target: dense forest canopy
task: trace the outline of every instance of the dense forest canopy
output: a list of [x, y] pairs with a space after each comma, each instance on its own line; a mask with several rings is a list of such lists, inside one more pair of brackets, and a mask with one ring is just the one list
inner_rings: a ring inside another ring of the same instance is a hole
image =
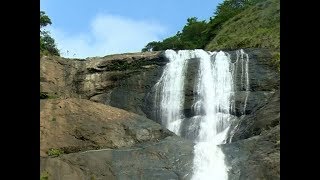
[[170, 49], [178, 50], [181, 49], [204, 49], [209, 42], [216, 36], [221, 29], [223, 24], [249, 7], [265, 0], [225, 0], [217, 6], [216, 10], [210, 18], [208, 22], [204, 21], [200, 21], [195, 17], [188, 18], [186, 24], [183, 28], [181, 32], [179, 31], [174, 36], [167, 38], [162, 41], [153, 41], [148, 43], [142, 50], [143, 52], [148, 51], [154, 51]]

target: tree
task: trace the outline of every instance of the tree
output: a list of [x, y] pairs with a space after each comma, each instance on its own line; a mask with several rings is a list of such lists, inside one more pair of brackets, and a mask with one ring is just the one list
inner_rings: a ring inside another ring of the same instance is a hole
[[182, 30], [181, 34], [180, 35], [180, 39], [184, 45], [186, 50], [187, 49], [204, 48], [205, 44], [207, 43], [203, 34], [207, 27], [207, 23], [204, 21], [197, 21], [199, 20], [195, 17], [192, 17], [187, 19], [187, 23]]
[[161, 44], [161, 48], [162, 48], [161, 50], [171, 49], [176, 50], [185, 49], [185, 45], [177, 35], [164, 39], [162, 43]]
[[142, 50], [142, 52], [151, 51], [156, 51], [161, 50], [161, 44], [160, 42], [152, 41], [153, 42], [149, 42]]
[[50, 35], [48, 31], [44, 30], [41, 29], [47, 26], [47, 25], [51, 25], [52, 23], [50, 18], [46, 15], [44, 11], [40, 11], [40, 53], [49, 54], [60, 56], [59, 50], [58, 50], [56, 46], [55, 41]]
[[42, 28], [48, 25], [51, 25], [52, 23], [50, 19], [45, 13], [44, 11], [40, 11], [40, 31], [41, 29]]
[[58, 49], [56, 47], [54, 39], [49, 35], [49, 32], [45, 31], [44, 30], [41, 37], [40, 35], [40, 51], [45, 52], [47, 51], [48, 52], [53, 55], [59, 56], [60, 55]]
[[208, 23], [205, 21], [200, 21], [195, 17], [191, 17], [187, 19], [187, 23], [183, 28], [181, 32], [179, 30], [176, 35], [170, 37], [158, 42], [153, 41], [147, 44], [142, 50], [143, 51], [164, 50], [169, 49], [173, 49], [177, 50], [182, 49], [203, 49], [217, 34], [221, 29], [223, 24], [235, 16], [240, 13], [245, 9], [255, 4], [265, 0], [225, 0], [218, 5], [216, 10]]

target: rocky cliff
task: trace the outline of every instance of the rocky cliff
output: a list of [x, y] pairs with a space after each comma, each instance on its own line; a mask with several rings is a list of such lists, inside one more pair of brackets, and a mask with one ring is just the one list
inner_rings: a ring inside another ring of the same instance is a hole
[[[53, 179], [173, 179], [190, 179], [192, 170], [193, 146], [191, 141], [177, 136], [159, 125], [155, 114], [154, 99], [155, 91], [153, 87], [160, 77], [167, 61], [161, 52], [146, 52], [116, 55], [79, 60], [45, 56], [40, 59], [40, 99], [41, 109], [40, 140], [41, 172], [43, 177], [53, 177]], [[247, 102], [247, 108], [243, 112], [244, 97], [246, 92], [237, 85], [235, 118], [232, 123], [227, 143], [221, 146], [226, 155], [226, 162], [231, 168], [229, 175], [229, 179], [279, 179], [280, 175], [279, 161], [280, 157], [280, 110], [279, 106], [280, 96], [280, 78], [278, 72], [271, 62], [273, 55], [268, 49], [251, 48], [244, 51], [250, 56], [249, 67], [250, 91]], [[196, 60], [188, 62], [187, 81], [185, 88], [186, 104], [192, 103], [194, 75], [198, 65]], [[192, 110], [184, 108], [185, 115], [192, 116]], [[229, 51], [232, 60], [234, 61], [235, 51]]]
[[143, 53], [135, 53], [116, 55], [112, 55], [100, 58], [91, 58], [84, 60], [75, 60], [61, 58], [45, 57], [41, 58], [40, 81], [41, 94], [44, 98], [57, 97], [74, 97], [88, 99], [97, 102], [110, 105], [134, 112], [141, 115], [146, 115], [143, 111], [145, 107], [143, 101], [152, 87], [160, 76], [161, 76], [163, 68], [167, 61], [161, 54], [161, 52], [147, 52]]
[[183, 139], [175, 135], [158, 124], [144, 117], [123, 110], [87, 100], [74, 98], [58, 99], [48, 99], [40, 101], [41, 109], [40, 115], [41, 119], [40, 124], [40, 157], [41, 176], [51, 179], [66, 179], [70, 180], [89, 179], [175, 179], [187, 177], [191, 169], [192, 161], [192, 152], [193, 144], [189, 141]]

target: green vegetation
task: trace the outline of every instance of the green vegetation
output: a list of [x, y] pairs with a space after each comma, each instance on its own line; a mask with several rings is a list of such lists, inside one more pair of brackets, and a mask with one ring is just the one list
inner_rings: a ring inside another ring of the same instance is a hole
[[271, 62], [274, 67], [279, 71], [280, 71], [280, 52], [277, 51], [273, 52], [272, 57], [272, 58]]
[[207, 46], [206, 48], [207, 50], [228, 49], [233, 49], [255, 47], [260, 47], [273, 49], [279, 51], [280, 47], [280, 0], [267, 0], [257, 4], [246, 9], [223, 24], [220, 31], [217, 34]]
[[49, 173], [47, 171], [43, 171], [45, 172], [42, 172], [40, 176], [40, 180], [48, 180], [49, 176]]
[[[182, 49], [180, 48], [189, 49], [201, 48], [205, 46], [205, 36], [203, 36], [203, 32], [206, 30], [207, 24], [205, 21], [198, 21], [197, 17], [187, 18], [187, 23], [182, 30], [181, 34], [179, 31], [176, 36], [176, 37], [171, 38], [172, 39], [171, 41], [177, 39], [179, 43], [178, 44], [177, 49]], [[163, 41], [163, 43], [167, 43], [168, 40], [170, 42], [170, 38], [168, 38]]]
[[182, 30], [182, 32], [178, 31], [176, 35], [165, 39], [161, 42], [158, 42], [154, 41], [147, 44], [142, 50], [143, 52], [148, 51], [155, 51], [169, 49], [189, 49], [204, 48], [206, 44], [206, 39], [205, 41], [206, 36], [203, 35], [207, 27], [207, 23], [204, 21], [198, 21], [197, 17], [187, 18], [187, 23]]
[[141, 51], [154, 51], [170, 49], [178, 50], [181, 49], [204, 49], [208, 50], [227, 49], [233, 49], [253, 47], [264, 47], [278, 50], [280, 47], [280, 0], [226, 0], [218, 5], [216, 10], [208, 22], [204, 21], [199, 21], [196, 17], [188, 18], [187, 23], [183, 28], [181, 32], [179, 31], [173, 36], [158, 42], [154, 41], [147, 44]]
[[54, 117], [50, 120], [52, 121], [56, 121], [56, 118]]
[[60, 96], [55, 95], [49, 95], [47, 99], [56, 99]]
[[51, 25], [52, 23], [50, 19], [45, 13], [44, 11], [40, 11], [40, 57], [43, 55], [53, 55], [60, 56], [59, 50], [57, 48], [55, 42], [55, 40], [51, 37], [49, 32], [45, 30], [42, 29], [48, 25]]
[[210, 17], [210, 22], [209, 20], [208, 26], [204, 34], [205, 34], [207, 42], [205, 43], [207, 44], [219, 33], [221, 29], [225, 22], [226, 22], [237, 15], [242, 12], [249, 7], [263, 0], [225, 0], [224, 2], [218, 5], [213, 17]]
[[59, 97], [60, 96], [56, 95], [56, 92], [54, 96], [53, 94], [51, 95], [50, 96], [48, 92], [40, 92], [40, 99], [55, 99]]
[[64, 151], [63, 150], [51, 148], [51, 149], [48, 150], [47, 154], [52, 157], [57, 157], [64, 153]]
[[44, 92], [40, 92], [40, 99], [45, 99], [49, 98], [48, 93]]

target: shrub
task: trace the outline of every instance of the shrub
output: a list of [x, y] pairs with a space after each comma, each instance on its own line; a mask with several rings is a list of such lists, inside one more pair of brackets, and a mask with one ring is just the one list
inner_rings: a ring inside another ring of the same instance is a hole
[[47, 154], [52, 157], [57, 157], [64, 153], [64, 151], [63, 150], [51, 148], [51, 149], [48, 150]]

